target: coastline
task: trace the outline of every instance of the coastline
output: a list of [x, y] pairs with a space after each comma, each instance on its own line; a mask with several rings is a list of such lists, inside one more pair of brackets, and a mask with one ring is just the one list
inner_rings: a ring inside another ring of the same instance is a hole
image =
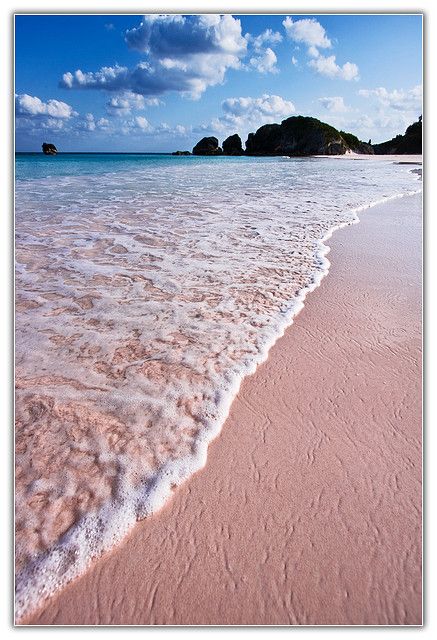
[[[420, 195], [394, 200], [360, 213], [361, 225], [338, 231], [328, 243], [332, 249], [330, 275], [305, 301], [306, 305], [254, 375], [245, 379], [219, 438], [210, 445], [207, 466], [185, 483], [157, 515], [138, 524], [127, 540], [97, 563], [23, 624], [329, 624], [420, 624], [420, 571], [418, 567], [420, 512], [420, 233]], [[409, 522], [415, 527], [415, 535], [401, 530]], [[403, 271], [400, 275], [396, 256], [401, 256]], [[410, 208], [416, 213], [415, 224], [410, 220]], [[415, 251], [402, 245], [413, 241]], [[345, 402], [348, 390], [354, 402]], [[361, 312], [368, 323], [359, 324]], [[373, 433], [365, 429], [370, 419]], [[326, 412], [326, 426], [319, 418]], [[388, 497], [383, 493], [388, 478]], [[402, 369], [406, 379], [395, 375]]]

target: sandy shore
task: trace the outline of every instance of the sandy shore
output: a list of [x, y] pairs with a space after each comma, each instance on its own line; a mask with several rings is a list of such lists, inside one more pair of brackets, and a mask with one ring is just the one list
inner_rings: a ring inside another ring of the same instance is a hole
[[361, 224], [338, 231], [330, 241], [331, 273], [310, 296], [294, 324], [275, 345], [267, 362], [244, 382], [221, 434], [210, 446], [207, 466], [176, 492], [175, 496], [158, 515], [138, 524], [125, 543], [99, 561], [83, 576], [50, 601], [27, 624], [421, 624], [421, 199], [414, 195], [363, 212]]

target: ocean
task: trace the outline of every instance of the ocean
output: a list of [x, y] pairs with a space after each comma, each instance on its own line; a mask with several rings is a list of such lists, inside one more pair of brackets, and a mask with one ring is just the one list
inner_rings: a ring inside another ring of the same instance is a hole
[[106, 550], [120, 542], [136, 521], [155, 512], [184, 480], [205, 464], [208, 443], [219, 433], [243, 378], [253, 372], [303, 305], [306, 294], [316, 287], [329, 269], [327, 239], [334, 229], [358, 221], [358, 213], [375, 203], [421, 190], [412, 168], [386, 159], [315, 158], [175, 157], [163, 154], [61, 154], [52, 158], [39, 154], [16, 154], [16, 260], [16, 614], [19, 619], [83, 571]]

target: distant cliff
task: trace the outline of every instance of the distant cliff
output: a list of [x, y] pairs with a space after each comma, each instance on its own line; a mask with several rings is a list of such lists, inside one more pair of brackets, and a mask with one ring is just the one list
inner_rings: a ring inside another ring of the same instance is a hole
[[404, 135], [399, 135], [388, 141], [378, 144], [373, 145], [374, 151], [376, 155], [395, 154], [422, 154], [422, 116], [420, 116], [417, 122], [414, 123], [407, 128]]

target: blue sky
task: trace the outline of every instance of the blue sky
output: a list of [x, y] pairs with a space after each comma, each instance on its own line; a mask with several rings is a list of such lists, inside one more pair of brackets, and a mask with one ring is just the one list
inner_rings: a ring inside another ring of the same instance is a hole
[[400, 133], [421, 114], [422, 44], [422, 20], [420, 15], [209, 15], [204, 16], [77, 15], [17, 15], [15, 21], [15, 71], [16, 151], [40, 151], [42, 141], [54, 142], [61, 151], [168, 151], [191, 148], [203, 135], [214, 135], [221, 141], [237, 131], [245, 142], [248, 133], [269, 122], [278, 122], [292, 115], [311, 115], [367, 140], [379, 142]]

